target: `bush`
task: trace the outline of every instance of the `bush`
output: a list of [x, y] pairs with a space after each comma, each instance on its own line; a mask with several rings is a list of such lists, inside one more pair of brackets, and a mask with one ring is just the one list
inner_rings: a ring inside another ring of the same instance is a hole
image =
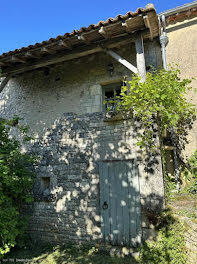
[[34, 175], [33, 173], [32, 166], [36, 159], [31, 155], [21, 152], [20, 147], [21, 147], [19, 141], [9, 136], [10, 129], [14, 126], [20, 133], [24, 139], [27, 139], [25, 131], [27, 129], [18, 126], [18, 118], [14, 118], [13, 120], [7, 120], [1, 119], [0, 122], [0, 258], [9, 251], [11, 247], [15, 246], [20, 237], [24, 233], [27, 222], [27, 217], [22, 213], [24, 204], [29, 203], [33, 201], [31, 191], [33, 184]]
[[193, 194], [197, 194], [197, 150], [196, 150], [189, 160], [189, 164], [191, 169], [191, 183], [192, 183], [188, 189], [189, 192]]
[[186, 186], [183, 190], [183, 192], [186, 192], [190, 194], [197, 194], [197, 149], [190, 158], [188, 162], [188, 168], [185, 168], [182, 175], [186, 181], [187, 182]]
[[162, 214], [161, 220], [158, 227], [158, 234], [157, 241], [151, 242], [146, 242], [143, 246], [141, 250], [140, 263], [153, 264], [185, 264], [187, 257], [187, 252], [185, 246], [184, 236], [183, 233], [184, 229], [184, 225], [174, 218], [168, 210]]
[[196, 106], [187, 101], [186, 96], [187, 92], [192, 89], [190, 86], [192, 79], [180, 79], [180, 71], [176, 68], [171, 67], [168, 71], [163, 69], [157, 70], [153, 70], [147, 73], [145, 82], [141, 82], [139, 76], [132, 75], [132, 81], [125, 81], [121, 91], [120, 96], [116, 96], [113, 104], [117, 103], [117, 111], [124, 112], [129, 116], [132, 116], [139, 121], [141, 128], [138, 132], [138, 140], [137, 145], [141, 148], [153, 150], [158, 148], [158, 135], [161, 140], [165, 129], [171, 131], [173, 127], [173, 134], [183, 142], [185, 142], [185, 137], [184, 133], [191, 126], [196, 115], [195, 107]]

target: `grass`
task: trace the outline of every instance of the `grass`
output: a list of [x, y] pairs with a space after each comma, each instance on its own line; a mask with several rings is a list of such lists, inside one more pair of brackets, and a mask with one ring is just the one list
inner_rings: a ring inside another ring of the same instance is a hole
[[59, 246], [51, 247], [53, 246], [30, 246], [27, 248], [20, 249], [14, 248], [9, 254], [5, 256], [1, 263], [5, 263], [10, 264], [10, 263], [46, 264], [135, 264], [139, 263], [143, 264], [178, 263], [185, 263], [184, 241], [181, 237], [184, 228], [178, 222], [179, 217], [183, 216], [187, 217], [194, 222], [197, 222], [197, 194], [190, 194], [184, 191], [180, 192], [172, 192], [168, 200], [168, 208], [158, 219], [158, 239], [150, 243], [146, 243], [140, 248], [141, 253], [140, 256], [141, 260], [137, 259], [132, 256], [119, 257], [117, 256], [112, 256], [105, 250], [100, 247], [85, 246], [78, 248], [71, 245]]
[[171, 198], [169, 202], [169, 206], [172, 208], [173, 208], [174, 213], [180, 216], [183, 216], [188, 218], [192, 221], [196, 223], [197, 223], [197, 194], [189, 194], [183, 191], [183, 192], [173, 194], [173, 196], [171, 196]]
[[41, 248], [40, 246], [30, 248], [22, 249], [13, 249], [9, 254], [5, 256], [2, 262], [7, 264], [14, 263], [21, 263], [19, 264], [26, 263], [31, 264], [35, 263], [44, 264], [133, 264], [137, 263], [133, 256], [128, 256], [124, 257], [111, 256], [106, 251], [102, 250], [97, 247], [91, 247], [89, 246], [77, 248], [70, 245], [62, 246], [62, 247], [58, 246], [54, 247], [46, 246]]

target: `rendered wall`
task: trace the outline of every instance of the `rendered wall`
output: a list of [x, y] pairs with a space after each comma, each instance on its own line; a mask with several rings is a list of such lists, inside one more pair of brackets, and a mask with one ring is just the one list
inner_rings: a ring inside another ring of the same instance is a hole
[[[195, 17], [193, 18], [189, 18], [172, 24], [167, 27], [167, 35], [169, 39], [169, 42], [166, 49], [167, 53], [167, 63], [173, 65], [178, 64], [178, 66], [181, 71], [181, 78], [188, 78], [197, 77], [197, 18]], [[189, 142], [186, 146], [185, 153], [184, 151], [185, 157], [189, 157], [197, 148], [197, 122], [195, 122], [193, 128], [189, 132], [188, 138]], [[197, 87], [197, 79], [192, 81], [192, 85], [193, 89], [188, 95], [188, 99], [197, 106], [197, 94], [194, 92]]]

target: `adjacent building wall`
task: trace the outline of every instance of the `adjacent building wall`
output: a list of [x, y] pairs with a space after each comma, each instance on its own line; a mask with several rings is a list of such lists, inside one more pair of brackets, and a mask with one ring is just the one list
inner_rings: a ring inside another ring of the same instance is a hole
[[[144, 208], [148, 206], [153, 209], [161, 208], [163, 201], [163, 179], [160, 158], [157, 159], [158, 163], [154, 165], [152, 169], [146, 167], [152, 163], [152, 157], [144, 157], [136, 147], [137, 125], [132, 120], [105, 122], [103, 110], [103, 90], [102, 85], [121, 81], [124, 76], [131, 76], [130, 72], [123, 66], [104, 53], [93, 55], [56, 65], [49, 70], [42, 69], [20, 75], [12, 79], [4, 89], [1, 95], [0, 106], [1, 117], [11, 117], [16, 114], [24, 119], [24, 123], [30, 125], [30, 131], [36, 137], [30, 149], [40, 156], [40, 161], [36, 170], [37, 178], [34, 189], [35, 200], [30, 209], [31, 220], [29, 230], [33, 238], [41, 241], [58, 242], [76, 241], [76, 243], [101, 240], [98, 161], [120, 159], [135, 159], [139, 166], [140, 188], [141, 202]], [[145, 43], [146, 64], [156, 67], [161, 65], [160, 47], [158, 41]], [[119, 54], [135, 65], [135, 46], [131, 45], [118, 50]], [[51, 194], [45, 197], [42, 192], [42, 179], [50, 177]], [[114, 72], [111, 77], [107, 68], [111, 62], [114, 66]], [[143, 230], [149, 227], [143, 214]]]
[[[181, 71], [181, 78], [190, 78], [194, 77], [196, 80], [192, 80], [192, 91], [189, 92], [187, 97], [193, 104], [197, 105], [197, 95], [195, 92], [195, 88], [197, 88], [197, 21], [197, 17], [189, 17], [186, 19], [177, 21], [168, 25], [167, 30], [167, 35], [169, 39], [169, 42], [166, 48], [167, 56], [167, 63], [173, 65], [178, 64], [178, 66]], [[185, 158], [188, 158], [197, 148], [197, 122], [195, 122], [193, 128], [189, 132], [188, 138], [189, 142], [186, 146], [185, 153]]]

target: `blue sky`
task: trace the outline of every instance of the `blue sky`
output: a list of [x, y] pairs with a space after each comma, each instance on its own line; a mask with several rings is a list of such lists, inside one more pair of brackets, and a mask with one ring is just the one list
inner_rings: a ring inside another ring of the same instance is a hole
[[146, 4], [152, 2], [155, 6], [158, 13], [165, 10], [179, 6], [192, 1], [186, 0], [150, 0], [146, 1], [140, 0], [1, 0], [0, 11], [0, 54], [18, 48], [46, 40], [51, 37], [55, 37], [58, 35], [62, 35], [67, 32], [70, 32], [74, 29], [78, 29], [83, 26], [87, 26], [92, 23], [95, 24], [101, 20], [105, 20], [109, 17], [114, 17], [118, 14], [124, 14], [129, 11], [134, 11], [139, 7], [145, 7]]

